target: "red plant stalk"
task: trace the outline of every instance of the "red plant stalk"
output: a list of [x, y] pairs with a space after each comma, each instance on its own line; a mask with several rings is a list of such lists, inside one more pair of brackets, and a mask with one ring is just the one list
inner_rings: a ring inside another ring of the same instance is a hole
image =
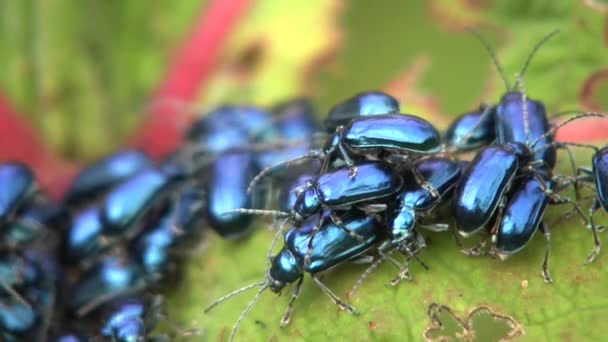
[[166, 75], [152, 99], [153, 104], [150, 115], [143, 127], [132, 141], [132, 145], [143, 149], [153, 157], [159, 158], [167, 154], [179, 145], [182, 135], [179, 123], [184, 121], [184, 113], [177, 104], [192, 103], [205, 85], [219, 61], [223, 49], [230, 35], [252, 6], [254, 0], [212, 0], [203, 12], [189, 36], [176, 54], [172, 63], [169, 67]]
[[68, 184], [69, 180], [73, 177], [77, 170], [77, 166], [62, 160], [57, 156], [50, 149], [39, 136], [35, 130], [29, 125], [9, 102], [1, 92], [0, 94], [0, 160], [5, 161], [9, 160], [20, 161], [29, 165], [34, 171], [41, 186], [49, 192], [54, 197], [58, 197]]

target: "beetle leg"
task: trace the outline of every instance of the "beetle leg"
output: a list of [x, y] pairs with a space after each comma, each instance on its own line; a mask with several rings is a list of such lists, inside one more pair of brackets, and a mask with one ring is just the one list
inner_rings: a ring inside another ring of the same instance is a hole
[[424, 189], [430, 192], [434, 199], [439, 199], [441, 196], [439, 192], [437, 190], [431, 183], [427, 182], [416, 167], [412, 165], [411, 167], [410, 167], [415, 178], [417, 183]]
[[587, 257], [586, 264], [593, 262], [595, 258], [596, 258], [600, 251], [600, 245], [601, 245], [598, 234], [598, 228], [602, 230], [605, 227], [596, 227], [594, 223], [593, 217], [595, 212], [600, 208], [601, 204], [596, 198], [596, 200], [593, 205], [590, 209], [589, 218], [589, 226], [592, 231], [594, 238], [594, 243], [595, 247], [592, 253]]
[[380, 266], [389, 256], [397, 250], [395, 248], [387, 253], [385, 253], [378, 251], [380, 257], [367, 268], [362, 274], [358, 280], [351, 289], [348, 293], [347, 298], [351, 300], [362, 284], [374, 270]]
[[330, 217], [333, 223], [335, 224], [345, 232], [351, 237], [355, 239], [359, 242], [363, 242], [365, 238], [361, 235], [351, 230], [347, 227], [346, 227], [341, 219], [335, 212], [330, 210]]
[[282, 318], [280, 323], [280, 327], [284, 327], [288, 325], [290, 321], [290, 318], [293, 312], [293, 306], [295, 302], [299, 296], [301, 292], [302, 285], [304, 277], [302, 276], [301, 276], [298, 281], [288, 304], [288, 306]]
[[386, 284], [392, 286], [396, 286], [404, 279], [412, 282], [413, 278], [409, 269], [409, 260], [406, 260], [406, 263], [405, 263], [403, 268], [402, 268], [397, 276]]
[[595, 208], [598, 204], [596, 200], [593, 207], [591, 208], [590, 217], [586, 217], [580, 206], [571, 199], [566, 197], [563, 197], [549, 191], [548, 195], [553, 203], [557, 205], [566, 204], [570, 204], [573, 208], [585, 222], [586, 227], [588, 227], [592, 232], [594, 243], [594, 247], [591, 253], [587, 258], [585, 263], [587, 264], [592, 262], [596, 258], [600, 251], [601, 246], [601, 242], [598, 235], [597, 228], [593, 222], [592, 217]]
[[347, 166], [349, 169], [349, 178], [354, 178], [357, 174], [358, 170], [353, 161], [348, 154], [348, 152], [341, 142], [339, 142], [337, 146], [342, 158], [345, 162]]
[[318, 214], [318, 219], [311, 233], [308, 243], [306, 254], [304, 260], [304, 265], [307, 266], [310, 264], [310, 259], [312, 255], [313, 250], [313, 240], [315, 236], [320, 229], [322, 222], [323, 214], [322, 212]]
[[488, 240], [484, 239], [476, 246], [466, 249], [461, 249], [462, 253], [468, 256], [479, 256], [486, 255], [488, 251], [484, 251], [485, 248]]
[[433, 224], [418, 224], [418, 227], [425, 228], [423, 229], [429, 230], [433, 232], [444, 232], [449, 230], [449, 224], [443, 223], [435, 223]]
[[357, 315], [359, 314], [359, 311], [354, 307], [348, 304], [343, 301], [336, 295], [324, 284], [321, 281], [316, 274], [312, 274], [312, 278], [322, 291], [325, 294], [341, 309], [347, 311], [352, 314]]
[[[571, 169], [572, 169], [573, 177], [576, 177], [578, 173], [573, 154], [571, 150], [568, 146], [568, 145], [560, 143], [556, 143], [556, 148], [559, 149], [564, 149], [568, 153]], [[575, 196], [576, 200], [580, 200], [581, 196], [578, 182], [574, 181], [576, 182], [572, 182], [575, 193]]]
[[21, 304], [29, 309], [33, 309], [32, 308], [31, 304], [12, 287], [3, 280], [0, 280], [0, 287]]
[[542, 265], [542, 272], [543, 280], [547, 283], [551, 283], [553, 282], [548, 269], [548, 260], [550, 249], [551, 234], [548, 226], [544, 223], [541, 224], [541, 229], [543, 232], [546, 238], [546, 245], [545, 252]]

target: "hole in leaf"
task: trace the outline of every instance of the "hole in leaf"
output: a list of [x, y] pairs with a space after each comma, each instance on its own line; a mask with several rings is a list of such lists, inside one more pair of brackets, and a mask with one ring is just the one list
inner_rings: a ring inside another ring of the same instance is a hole
[[424, 337], [429, 341], [443, 341], [458, 342], [462, 341], [473, 342], [510, 341], [523, 334], [523, 328], [511, 317], [493, 312], [489, 307], [479, 307], [474, 309], [466, 318], [466, 323], [457, 317], [449, 307], [433, 303], [429, 308], [428, 313], [431, 323], [424, 333]]

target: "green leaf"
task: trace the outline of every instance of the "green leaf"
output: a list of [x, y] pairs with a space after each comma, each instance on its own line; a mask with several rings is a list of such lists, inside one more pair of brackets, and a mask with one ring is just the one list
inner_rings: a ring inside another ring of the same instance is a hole
[[[280, 296], [266, 292], [241, 325], [237, 340], [405, 340], [414, 341], [443, 336], [453, 340], [482, 341], [515, 338], [522, 341], [561, 340], [602, 340], [605, 334], [597, 322], [608, 313], [608, 300], [603, 293], [608, 283], [605, 270], [608, 260], [605, 251], [594, 264], [584, 266], [583, 262], [592, 249], [592, 235], [577, 216], [563, 217], [570, 208], [552, 205], [545, 219], [552, 228], [550, 267], [555, 284], [545, 284], [540, 276], [545, 240], [540, 232], [525, 249], [504, 262], [490, 257], [466, 257], [459, 251], [450, 234], [424, 233], [430, 244], [420, 255], [430, 268], [427, 272], [417, 264], [411, 265], [415, 280], [395, 288], [385, 286], [398, 272], [387, 263], [370, 275], [352, 302], [362, 313], [357, 317], [341, 311], [307, 277], [290, 325], [282, 330], [279, 323], [289, 299], [289, 290]], [[544, 100], [550, 112], [580, 106], [578, 97], [583, 81], [605, 64], [607, 51], [602, 40], [603, 15], [579, 2], [559, 2], [497, 1], [474, 7], [466, 0], [444, 7], [427, 7], [421, 2], [388, 2], [380, 6], [358, 1], [345, 9], [345, 43], [337, 58], [338, 68], [321, 73], [317, 84], [322, 112], [336, 102], [360, 90], [382, 88], [423, 56], [429, 65], [409, 89], [423, 92], [438, 101], [438, 113], [424, 111], [427, 107], [405, 103], [405, 108], [433, 118], [448, 118], [474, 107], [480, 100], [497, 101], [504, 89], [482, 46], [471, 35], [455, 29], [471, 21], [497, 45], [497, 52], [509, 77], [519, 71], [535, 43], [556, 26], [564, 31], [539, 50], [525, 77], [527, 90], [532, 98]], [[204, 315], [203, 309], [217, 298], [244, 285], [263, 280], [269, 244], [275, 229], [271, 222], [261, 220], [254, 234], [243, 242], [227, 242], [210, 233], [207, 240], [208, 248], [198, 256], [189, 259], [182, 281], [169, 297], [168, 317], [183, 327], [203, 329], [203, 340], [224, 340], [255, 291], [240, 295]], [[325, 273], [322, 280], [341, 297], [345, 297], [367, 266], [347, 263]], [[446, 307], [438, 322], [452, 329], [444, 335], [432, 310], [438, 305]], [[589, 165], [590, 151], [576, 150], [579, 165]], [[568, 175], [567, 162], [559, 170]], [[581, 201], [586, 211], [591, 201]]]

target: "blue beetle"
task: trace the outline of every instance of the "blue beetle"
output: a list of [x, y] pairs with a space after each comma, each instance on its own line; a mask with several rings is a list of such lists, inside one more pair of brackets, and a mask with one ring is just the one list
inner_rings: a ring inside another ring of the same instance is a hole
[[[375, 216], [352, 210], [345, 213], [341, 219], [345, 227], [357, 234], [361, 239], [355, 238], [345, 232], [343, 228], [335, 224], [328, 215], [323, 215], [320, 229], [315, 228], [318, 220], [314, 216], [310, 218], [299, 227], [290, 229], [285, 235], [285, 244], [279, 253], [272, 258], [264, 281], [250, 285], [229, 294], [219, 299], [206, 308], [206, 313], [222, 302], [251, 288], [261, 287], [254, 298], [244, 311], [235, 325], [231, 334], [230, 341], [234, 339], [240, 323], [256, 302], [261, 294], [268, 289], [278, 294], [289, 284], [297, 281], [296, 287], [290, 300], [286, 311], [281, 321], [281, 326], [288, 325], [293, 309], [293, 305], [300, 294], [305, 272], [309, 273], [315, 282], [326, 295], [337, 305], [342, 309], [354, 314], [359, 314], [356, 309], [339, 298], [318, 278], [317, 274], [335, 266], [362, 255], [371, 249], [381, 240], [382, 224]], [[310, 262], [304, 262], [310, 254]]]
[[211, 165], [209, 172], [209, 177], [206, 190], [207, 216], [211, 228], [223, 237], [231, 239], [239, 238], [248, 232], [253, 217], [233, 210], [240, 208], [252, 208], [252, 196], [247, 193], [247, 187], [257, 171], [253, 152], [243, 149], [226, 151], [218, 156]]
[[[428, 182], [439, 192], [440, 196], [436, 197], [427, 190], [423, 188], [414, 180], [413, 176], [408, 177], [404, 175], [405, 183], [397, 198], [397, 204], [392, 206], [392, 210], [388, 211], [387, 220], [387, 233], [391, 245], [402, 246], [406, 250], [409, 245], [415, 241], [416, 235], [414, 230], [417, 222], [420, 218], [432, 213], [435, 208], [451, 199], [451, 195], [459, 181], [462, 174], [462, 169], [458, 163], [450, 159], [438, 157], [418, 161], [415, 166], [423, 177]], [[446, 230], [442, 226], [437, 228], [441, 230]], [[426, 224], [425, 227], [431, 227]]]
[[232, 106], [223, 106], [213, 110], [205, 116], [193, 123], [185, 135], [186, 142], [196, 151], [200, 151], [204, 154], [209, 154], [213, 156], [230, 149], [249, 146], [254, 136], [262, 134], [264, 131], [271, 137], [277, 136], [272, 124], [273, 123], [271, 114], [267, 112], [254, 107]]
[[492, 239], [496, 255], [503, 260], [522, 249], [531, 239], [541, 224], [547, 236], [547, 246], [543, 264], [543, 275], [545, 282], [551, 282], [551, 278], [548, 271], [549, 234], [548, 227], [542, 223], [545, 210], [550, 201], [550, 196], [548, 190], [552, 189], [552, 182], [539, 174], [529, 174], [520, 179], [514, 187], [513, 192], [511, 193], [502, 213], [498, 218], [498, 223], [493, 234]]
[[[608, 212], [608, 186], [605, 181], [608, 180], [608, 145], [601, 148], [591, 145], [576, 144], [577, 146], [590, 148], [595, 150], [592, 159], [592, 164], [591, 168], [578, 168], [579, 177], [577, 178], [577, 182], [581, 181], [587, 184], [593, 184], [596, 195], [596, 198], [589, 210], [589, 220], [592, 231], [600, 231], [605, 229], [605, 226], [596, 227], [594, 220], [594, 216], [596, 212], [602, 208]], [[599, 237], [595, 233], [595, 248], [594, 250], [587, 259], [586, 263], [592, 263], [600, 251], [600, 244]]]
[[81, 274], [77, 281], [72, 285], [69, 291], [70, 296], [67, 300], [67, 306], [70, 312], [78, 317], [82, 317], [102, 305], [120, 296], [136, 293], [144, 289], [148, 284], [144, 273], [141, 266], [132, 260], [123, 253], [112, 253], [101, 257], [94, 265]]
[[86, 342], [90, 341], [90, 338], [84, 334], [73, 332], [64, 332], [54, 336], [49, 340], [52, 342]]
[[65, 196], [65, 201], [71, 204], [81, 204], [83, 200], [95, 199], [115, 185], [152, 166], [152, 163], [148, 156], [141, 151], [137, 150], [127, 150], [118, 152], [97, 161], [81, 171], [73, 181]]
[[106, 306], [100, 334], [117, 342], [127, 342], [155, 340], [149, 336], [156, 324], [156, 316], [158, 309], [159, 301], [155, 300], [147, 300], [142, 297], [131, 296], [118, 299]]
[[[379, 258], [365, 271], [349, 293], [351, 299], [357, 290], [373, 270], [386, 260], [390, 260], [392, 264], [399, 268], [399, 274], [388, 284], [394, 286], [404, 279], [412, 279], [409, 269], [409, 258], [414, 257], [427, 269], [426, 265], [416, 256], [418, 251], [426, 246], [424, 239], [417, 231], [416, 227], [419, 226], [436, 231], [445, 231], [449, 227], [444, 224], [422, 224], [418, 223], [426, 216], [430, 216], [436, 208], [451, 199], [451, 195], [461, 176], [462, 170], [467, 164], [440, 157], [433, 157], [416, 162], [415, 166], [423, 177], [439, 192], [440, 196], [436, 197], [417, 183], [408, 169], [404, 176], [405, 182], [396, 200], [389, 207], [385, 214], [384, 241], [378, 246]], [[407, 257], [406, 263], [402, 265], [389, 257], [395, 251], [399, 251]]]
[[381, 91], [367, 91], [355, 95], [332, 107], [323, 123], [325, 130], [329, 133], [335, 132], [338, 127], [346, 124], [353, 119], [361, 116], [378, 115], [400, 112], [400, 104], [395, 98]]
[[[54, 270], [40, 263], [36, 253], [18, 254], [14, 252], [7, 252], [0, 255], [0, 281], [2, 285], [0, 292], [2, 303], [0, 307], [0, 339], [5, 341], [41, 340], [46, 336], [46, 331], [53, 309], [51, 305], [54, 301]], [[53, 255], [44, 254], [45, 262], [49, 263]]]
[[[326, 171], [337, 153], [339, 154], [349, 168], [351, 177], [355, 176], [358, 170], [351, 156], [368, 156], [388, 153], [394, 158], [387, 158], [387, 161], [397, 159], [399, 163], [412, 158], [414, 156], [438, 153], [442, 148], [440, 136], [435, 127], [427, 121], [414, 115], [402, 114], [383, 114], [385, 115], [362, 116], [352, 120], [347, 124], [339, 127], [333, 135], [328, 138], [324, 147], [319, 151], [311, 151], [307, 156], [286, 162], [291, 164], [304, 158], [317, 158], [323, 160], [322, 172]], [[263, 170], [256, 176], [247, 190], [251, 191], [258, 182], [282, 164], [280, 164]], [[414, 171], [417, 180], [423, 183], [422, 177]]]
[[159, 170], [153, 168], [149, 168], [135, 175], [118, 185], [109, 192], [104, 199], [101, 209], [100, 215], [103, 228], [103, 234], [109, 237], [117, 237], [130, 239], [139, 233], [145, 223], [143, 219], [146, 215], [155, 210], [162, 208], [170, 195], [174, 185], [173, 179]]
[[[261, 145], [256, 149], [262, 149], [257, 154], [256, 159], [258, 166], [262, 169], [290, 160], [302, 157], [307, 154], [310, 149], [313, 145], [314, 136], [318, 129], [314, 109], [309, 101], [305, 99], [295, 99], [278, 105], [273, 111], [276, 115], [273, 127], [276, 134], [270, 137], [268, 133], [258, 133], [258, 136], [254, 137], [254, 143]], [[280, 145], [286, 145], [282, 148]], [[264, 145], [268, 146], [266, 149]]]
[[444, 142], [450, 151], [455, 152], [465, 152], [489, 145], [496, 139], [495, 122], [495, 117], [494, 113], [487, 113], [494, 110], [493, 106], [481, 105], [478, 109], [473, 111], [462, 114], [452, 121], [444, 134]]
[[203, 192], [196, 186], [186, 183], [177, 192], [175, 200], [167, 207], [156, 221], [152, 222], [148, 228], [133, 242], [132, 254], [142, 267], [150, 280], [158, 280], [162, 277], [164, 272], [170, 265], [170, 253], [172, 248], [179, 244], [187, 242], [193, 244], [201, 234], [204, 227], [201, 223], [204, 219]]
[[380, 212], [386, 210], [386, 203], [400, 191], [404, 179], [386, 163], [379, 161], [357, 163], [359, 171], [354, 177], [350, 177], [350, 169], [346, 167], [340, 168], [316, 175], [311, 182], [300, 188], [293, 206], [288, 212], [282, 212], [270, 210], [242, 209], [233, 210], [233, 212], [248, 214], [268, 214], [281, 216], [288, 219], [296, 225], [300, 224], [312, 216], [320, 217], [319, 213], [326, 212], [337, 225], [344, 228], [345, 232], [352, 234], [355, 238], [357, 233], [348, 231], [336, 214], [336, 210], [346, 210], [356, 207], [369, 213], [374, 212]]
[[65, 262], [72, 264], [75, 263], [85, 264], [94, 257], [108, 245], [107, 240], [103, 239], [102, 236], [104, 227], [101, 221], [99, 205], [94, 204], [89, 207], [82, 210], [75, 215], [71, 223], [63, 233], [62, 244], [62, 252]]
[[21, 206], [32, 198], [37, 188], [36, 181], [33, 173], [30, 168], [23, 164], [18, 162], [5, 162], [0, 165], [0, 184], [2, 184], [0, 191], [0, 225], [5, 223], [9, 220], [13, 218], [16, 212]]
[[509, 189], [521, 165], [526, 164], [528, 161], [525, 155], [518, 155], [517, 151], [521, 146], [516, 143], [487, 147], [478, 153], [465, 172], [455, 191], [453, 205], [453, 211], [458, 231], [461, 235], [466, 236], [478, 232], [488, 224], [502, 200], [504, 195]]
[[313, 167], [312, 170], [294, 173], [291, 174], [293, 179], [285, 180], [279, 190], [279, 211], [288, 212], [294, 207], [302, 190], [310, 186], [316, 177], [321, 165], [317, 163], [316, 167]]

